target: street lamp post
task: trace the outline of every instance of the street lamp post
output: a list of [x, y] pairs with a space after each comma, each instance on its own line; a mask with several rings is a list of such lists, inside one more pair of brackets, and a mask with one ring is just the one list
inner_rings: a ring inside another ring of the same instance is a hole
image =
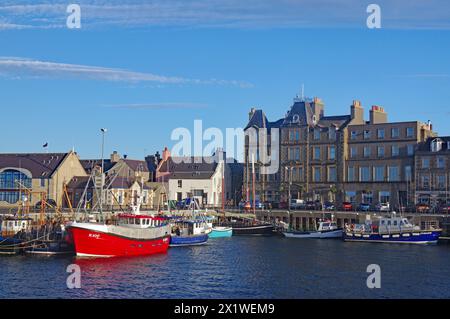
[[288, 167], [286, 166], [285, 168], [288, 173], [288, 211], [290, 211], [291, 201], [291, 194], [292, 176], [292, 167]]

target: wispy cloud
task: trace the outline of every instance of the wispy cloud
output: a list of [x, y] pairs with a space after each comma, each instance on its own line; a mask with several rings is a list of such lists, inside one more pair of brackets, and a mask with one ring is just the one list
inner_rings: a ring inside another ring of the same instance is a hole
[[401, 75], [397, 77], [410, 78], [438, 78], [436, 79], [445, 78], [450, 78], [450, 74], [443, 74], [435, 73], [437, 74], [429, 73], [422, 73], [424, 74], [419, 74]]
[[51, 62], [11, 57], [0, 57], [0, 76], [18, 79], [23, 78], [47, 78], [70, 79], [100, 80], [104, 81], [137, 83], [144, 82], [153, 82], [167, 84], [192, 84], [215, 85], [228, 85], [246, 88], [252, 87], [252, 83], [234, 80], [227, 80], [213, 79], [203, 80], [172, 76], [157, 75], [150, 73], [138, 72], [115, 68], [111, 68], [74, 64]]
[[[358, 0], [197, 0], [125, 0], [118, 2], [102, 0], [76, 0], [81, 7], [83, 28], [110, 27], [120, 28], [127, 27], [151, 27], [155, 26], [236, 28], [283, 27], [353, 27], [364, 28], [367, 16], [366, 7], [370, 3]], [[382, 11], [382, 27], [387, 28], [429, 28], [450, 29], [450, 3], [446, 0], [376, 0]], [[60, 0], [4, 0], [0, 6], [0, 16], [4, 17], [4, 23], [17, 26], [30, 24], [35, 28], [64, 28], [67, 16], [66, 9], [68, 2]]]
[[108, 105], [104, 105], [104, 107], [113, 108], [133, 110], [156, 110], [163, 109], [168, 110], [173, 109], [171, 110], [188, 109], [203, 109], [208, 107], [208, 104], [194, 103], [172, 102], [168, 103], [167, 101], [163, 103], [157, 103], [135, 104], [126, 104]]

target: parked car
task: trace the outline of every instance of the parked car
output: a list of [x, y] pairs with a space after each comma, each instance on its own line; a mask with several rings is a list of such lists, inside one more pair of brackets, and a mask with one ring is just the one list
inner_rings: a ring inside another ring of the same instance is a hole
[[323, 206], [324, 210], [329, 210], [327, 211], [335, 210], [335, 206], [334, 203], [330, 202], [331, 201], [326, 201]]
[[439, 212], [442, 213], [446, 213], [446, 214], [450, 213], [450, 203], [446, 203], [448, 204], [441, 204], [439, 207]]
[[[50, 208], [55, 207], [57, 206], [56, 202], [52, 199], [49, 199], [45, 201], [45, 207], [46, 207]], [[43, 203], [43, 201], [40, 201], [36, 203], [35, 208], [37, 209], [41, 209], [41, 207]]]
[[279, 207], [279, 203], [277, 202], [267, 201], [263, 203], [265, 208], [270, 209], [278, 209]]
[[368, 203], [360, 203], [357, 209], [359, 211], [367, 212], [371, 210], [371, 205]]
[[375, 206], [376, 210], [376, 211], [383, 212], [390, 212], [390, 207], [389, 203], [379, 203]]
[[321, 210], [322, 208], [322, 203], [321, 205], [320, 201], [316, 200], [317, 201], [307, 201], [305, 205], [305, 209], [310, 210]]
[[352, 211], [353, 209], [353, 204], [350, 202], [343, 202], [342, 205], [342, 210], [345, 211]]
[[420, 203], [416, 204], [416, 212], [421, 213], [429, 213], [431, 208], [428, 204], [423, 203]]
[[305, 204], [304, 200], [300, 199], [291, 199], [290, 205], [290, 209], [301, 209], [305, 208]]
[[[248, 210], [249, 209], [253, 209], [253, 204], [254, 204], [253, 200], [249, 200], [251, 201], [245, 201], [240, 203], [239, 206], [239, 207], [241, 210], [244, 209]], [[255, 203], [256, 210], [257, 209], [264, 209], [265, 207], [264, 202], [263, 204], [260, 200], [256, 200]]]

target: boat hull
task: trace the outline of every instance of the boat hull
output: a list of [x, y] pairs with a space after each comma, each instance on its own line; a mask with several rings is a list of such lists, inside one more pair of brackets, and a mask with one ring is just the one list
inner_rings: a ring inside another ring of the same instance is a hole
[[170, 236], [168, 235], [152, 239], [139, 239], [126, 237], [101, 231], [73, 226], [67, 228], [73, 239], [76, 255], [80, 257], [109, 257], [132, 256], [143, 256], [167, 252], [170, 240]]
[[202, 234], [204, 235], [183, 236], [172, 236], [170, 240], [170, 247], [195, 246], [198, 245], [202, 245], [206, 244], [209, 238], [207, 234]]
[[326, 231], [322, 231], [302, 232], [283, 232], [284, 236], [288, 238], [298, 238], [303, 239], [301, 238], [309, 239], [307, 238], [314, 239], [325, 239], [338, 238], [342, 238], [343, 234], [343, 230], [341, 229], [335, 229], [337, 230]]
[[232, 237], [233, 233], [233, 229], [230, 227], [214, 227], [209, 235], [209, 238], [223, 238]]
[[25, 253], [29, 254], [40, 255], [66, 255], [75, 254], [74, 246], [70, 244], [63, 240], [58, 241], [40, 241], [35, 243], [34, 242], [32, 246], [25, 249]]
[[4, 237], [0, 236], [0, 255], [15, 255], [19, 254], [23, 251], [23, 247], [22, 246], [23, 240], [12, 237]]
[[273, 225], [248, 225], [250, 226], [242, 225], [233, 225], [232, 228], [233, 236], [244, 236], [248, 235], [257, 236], [268, 236], [273, 235], [274, 227]]
[[344, 232], [344, 240], [351, 242], [361, 242], [384, 243], [395, 243], [418, 244], [435, 244], [437, 243], [441, 233], [440, 229], [439, 231], [416, 231], [400, 233], [386, 234], [365, 234], [350, 232]]

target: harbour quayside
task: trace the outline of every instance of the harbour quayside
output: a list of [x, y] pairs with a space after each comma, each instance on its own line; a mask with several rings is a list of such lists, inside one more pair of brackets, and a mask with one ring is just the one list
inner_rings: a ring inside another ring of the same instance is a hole
[[407, 218], [401, 217], [397, 217], [393, 216], [387, 217], [378, 217], [374, 220], [366, 220], [365, 224], [355, 225], [347, 225], [344, 234], [344, 240], [350, 242], [392, 243], [421, 244], [436, 244], [441, 234], [442, 230], [437, 228], [423, 229], [410, 223]]

